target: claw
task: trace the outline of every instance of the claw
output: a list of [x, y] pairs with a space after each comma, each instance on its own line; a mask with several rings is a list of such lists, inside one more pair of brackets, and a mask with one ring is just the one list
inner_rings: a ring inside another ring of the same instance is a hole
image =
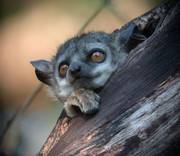
[[68, 116], [73, 118], [74, 117], [81, 113], [90, 115], [93, 114], [97, 113], [99, 110], [100, 96], [92, 91], [90, 90], [80, 89], [73, 93], [72, 96], [70, 96], [66, 102], [65, 101], [64, 107]]

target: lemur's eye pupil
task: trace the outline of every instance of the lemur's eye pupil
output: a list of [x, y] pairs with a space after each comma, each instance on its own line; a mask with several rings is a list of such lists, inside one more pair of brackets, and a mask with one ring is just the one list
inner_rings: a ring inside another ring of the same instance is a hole
[[99, 51], [96, 51], [92, 53], [90, 57], [93, 62], [97, 62], [98, 63], [104, 61], [105, 57], [105, 54], [104, 53]]
[[61, 77], [65, 77], [66, 74], [68, 69], [68, 65], [64, 64], [62, 65], [61, 65], [59, 69], [59, 73]]

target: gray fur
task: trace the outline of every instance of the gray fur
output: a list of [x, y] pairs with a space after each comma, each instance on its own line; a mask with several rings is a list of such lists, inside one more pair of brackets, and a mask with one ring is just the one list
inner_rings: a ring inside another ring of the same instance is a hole
[[[87, 34], [84, 34], [81, 36], [73, 38], [69, 40], [59, 48], [57, 53], [56, 55], [52, 60], [54, 72], [53, 73], [54, 82], [51, 87], [53, 87], [56, 95], [61, 99], [61, 98], [65, 99], [72, 94], [73, 91], [79, 88], [92, 89], [96, 89], [104, 86], [108, 79], [115, 70], [116, 70], [118, 63], [123, 63], [127, 55], [125, 52], [121, 52], [117, 51], [117, 47], [114, 46], [112, 37], [108, 34], [101, 32], [91, 32]], [[74, 84], [69, 83], [70, 76], [69, 72], [65, 78], [61, 78], [59, 75], [59, 65], [63, 62], [69, 63], [69, 65], [76, 64], [74, 63], [79, 63], [82, 68], [81, 69], [81, 78], [77, 80], [76, 80]], [[106, 56], [106, 58], [104, 62], [100, 63], [92, 63], [92, 62], [88, 60], [89, 52], [93, 49], [100, 49], [105, 52]]]
[[[47, 69], [47, 61], [33, 61], [32, 63], [36, 70], [36, 74], [39, 80], [49, 85], [51, 89], [59, 100], [65, 102], [65, 108], [68, 116], [72, 117], [75, 115], [74, 111], [71, 106], [77, 106], [79, 100], [79, 107], [81, 111], [86, 114], [85, 112], [94, 112], [94, 110], [99, 108], [99, 104], [100, 98], [95, 97], [99, 97], [95, 91], [97, 89], [103, 87], [108, 80], [111, 76], [113, 72], [117, 69], [118, 65], [120, 65], [124, 63], [128, 55], [127, 49], [128, 43], [135, 29], [135, 25], [130, 25], [126, 30], [122, 32], [120, 30], [114, 31], [111, 35], [103, 32], [90, 32], [73, 38], [67, 41], [62, 45], [61, 45], [56, 54], [53, 58], [49, 64]], [[102, 51], [105, 55], [105, 60], [101, 62], [97, 63], [93, 62], [88, 58], [90, 54], [94, 49]], [[59, 74], [59, 68], [62, 63], [68, 64], [69, 68], [65, 77], [62, 78]], [[80, 67], [80, 70], [78, 78], [73, 75], [70, 71]], [[41, 64], [41, 70], [38, 70], [39, 64]], [[43, 80], [45, 74], [48, 75], [44, 81]], [[48, 70], [51, 69], [51, 71]]]

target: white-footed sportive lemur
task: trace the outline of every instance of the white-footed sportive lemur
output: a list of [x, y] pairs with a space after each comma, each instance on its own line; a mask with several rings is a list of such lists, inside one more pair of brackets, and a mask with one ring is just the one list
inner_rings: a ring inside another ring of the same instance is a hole
[[131, 39], [144, 40], [144, 35], [139, 32], [136, 24], [132, 23], [127, 27], [123, 29], [116, 30], [110, 34], [102, 32], [90, 32], [70, 39], [60, 46], [56, 54], [51, 61], [41, 60], [33, 61], [31, 62], [34, 67], [37, 78], [42, 82], [49, 86], [51, 90], [57, 98], [58, 100], [63, 102], [66, 113], [69, 117], [74, 117], [78, 115], [78, 111], [84, 114], [92, 114], [96, 113], [99, 109], [100, 105], [100, 97], [96, 91], [98, 89], [103, 87], [107, 82], [111, 76], [117, 69], [123, 65], [127, 58], [129, 50], [132, 49], [134, 41]]

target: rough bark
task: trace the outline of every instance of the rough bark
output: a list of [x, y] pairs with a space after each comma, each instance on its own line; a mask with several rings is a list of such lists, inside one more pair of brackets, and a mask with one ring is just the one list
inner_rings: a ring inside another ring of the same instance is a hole
[[[175, 2], [162, 4], [158, 7], [143, 16], [147, 15], [160, 8], [166, 8], [156, 28], [143, 43], [139, 44], [136, 48], [132, 50], [127, 61], [122, 70], [117, 72], [100, 92], [101, 99], [101, 109], [94, 117], [81, 116], [71, 120], [62, 113], [57, 122], [54, 128], [38, 155], [58, 156], [65, 155], [111, 155], [130, 156], [128, 155], [139, 156], [144, 155], [149, 156], [162, 155], [167, 154], [168, 150], [172, 144], [179, 141], [180, 131], [180, 74], [179, 70], [180, 58], [180, 2], [176, 1]], [[130, 22], [138, 22], [139, 18], [138, 18]]]

